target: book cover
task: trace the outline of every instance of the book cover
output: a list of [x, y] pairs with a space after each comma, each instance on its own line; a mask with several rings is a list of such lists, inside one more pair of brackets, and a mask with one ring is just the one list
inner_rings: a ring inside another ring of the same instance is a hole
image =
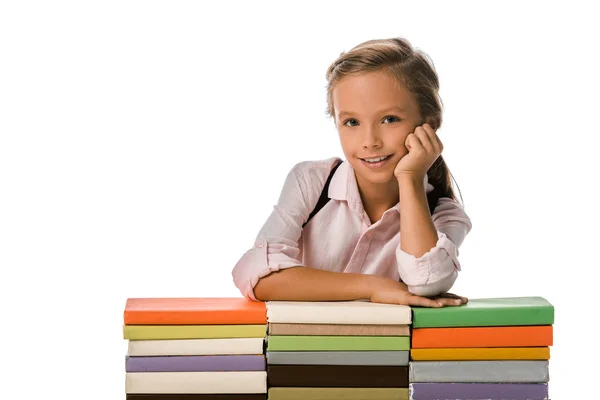
[[124, 325], [229, 325], [252, 324], [266, 324], [266, 306], [264, 302], [257, 302], [241, 298], [129, 298], [126, 302], [124, 313]]
[[413, 328], [431, 327], [486, 326], [511, 326], [534, 325], [552, 325], [554, 321], [554, 307], [545, 299], [541, 297], [511, 297], [509, 298], [492, 298], [470, 299], [468, 303], [460, 306], [437, 308], [413, 307]]

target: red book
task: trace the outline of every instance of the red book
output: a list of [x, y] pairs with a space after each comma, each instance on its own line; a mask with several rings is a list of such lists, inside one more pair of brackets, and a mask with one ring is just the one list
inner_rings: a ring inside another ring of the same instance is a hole
[[267, 324], [266, 303], [248, 300], [244, 298], [128, 298], [126, 304], [124, 314], [124, 325], [233, 325], [256, 324]]

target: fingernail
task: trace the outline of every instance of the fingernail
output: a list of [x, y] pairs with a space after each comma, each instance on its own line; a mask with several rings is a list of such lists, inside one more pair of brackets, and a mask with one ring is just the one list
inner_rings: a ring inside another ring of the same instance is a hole
[[443, 307], [443, 304], [439, 302], [436, 304], [441, 307], [442, 305]]
[[463, 303], [462, 302], [461, 300], [455, 300], [455, 304], [459, 305]]

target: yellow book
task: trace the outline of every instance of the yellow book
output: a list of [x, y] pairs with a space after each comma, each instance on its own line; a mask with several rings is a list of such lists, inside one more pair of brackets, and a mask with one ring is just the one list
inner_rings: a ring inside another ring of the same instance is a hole
[[503, 348], [442, 348], [420, 349], [411, 349], [411, 360], [431, 361], [456, 360], [550, 360], [550, 351], [549, 347], [505, 347]]
[[264, 338], [266, 335], [266, 324], [259, 324], [255, 325], [124, 325], [123, 328], [124, 339], [135, 340], [183, 339], [225, 338]]

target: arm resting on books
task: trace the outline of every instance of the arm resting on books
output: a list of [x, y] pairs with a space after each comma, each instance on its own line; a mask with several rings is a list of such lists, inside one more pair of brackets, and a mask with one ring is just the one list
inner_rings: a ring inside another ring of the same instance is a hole
[[445, 305], [454, 305], [454, 299], [441, 299], [433, 300], [411, 294], [405, 284], [385, 277], [370, 275], [326, 271], [300, 266], [273, 272], [260, 279], [254, 289], [256, 298], [263, 301], [342, 301], [366, 299], [373, 302], [431, 307], [439, 307]]

